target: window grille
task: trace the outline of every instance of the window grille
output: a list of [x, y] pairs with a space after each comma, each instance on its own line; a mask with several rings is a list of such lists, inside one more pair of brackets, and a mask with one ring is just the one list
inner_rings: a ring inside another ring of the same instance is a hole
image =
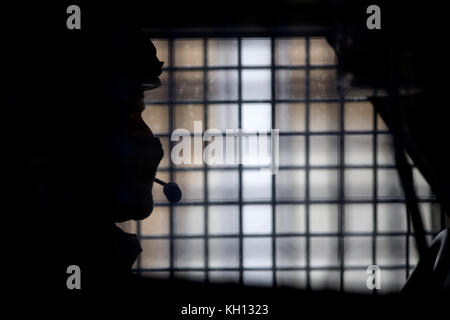
[[[372, 264], [379, 265], [382, 271], [382, 287], [384, 291], [399, 290], [417, 261], [412, 230], [394, 163], [390, 133], [365, 96], [345, 95], [337, 89], [335, 53], [323, 37], [284, 38], [280, 37], [258, 38], [175, 38], [153, 39], [160, 60], [165, 62], [161, 77], [162, 86], [149, 92], [143, 118], [161, 140], [166, 153], [156, 176], [166, 181], [176, 181], [183, 190], [183, 199], [176, 206], [167, 202], [160, 187], [154, 186], [155, 210], [145, 221], [122, 224], [127, 230], [139, 234], [143, 251], [135, 265], [135, 271], [145, 276], [178, 277], [211, 282], [227, 281], [268, 286], [286, 285], [314, 289], [328, 288], [349, 291], [366, 291], [367, 267]], [[204, 130], [208, 128], [279, 129], [280, 167], [277, 175], [261, 175], [255, 168], [240, 164], [232, 166], [206, 165], [174, 165], [169, 156], [175, 141], [170, 140], [171, 131], [179, 127], [192, 131], [195, 120], [203, 121]], [[423, 177], [414, 169], [415, 181], [427, 235], [431, 238], [444, 226], [440, 209]]]

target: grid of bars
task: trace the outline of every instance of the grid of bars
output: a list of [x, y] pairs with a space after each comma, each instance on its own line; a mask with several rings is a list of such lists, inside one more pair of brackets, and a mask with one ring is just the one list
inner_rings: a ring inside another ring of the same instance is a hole
[[[245, 39], [154, 39], [160, 60], [165, 60], [162, 87], [150, 92], [143, 117], [164, 145], [165, 155], [157, 176], [181, 184], [185, 197], [176, 205], [167, 203], [158, 187], [154, 187], [155, 209], [150, 218], [126, 228], [136, 231], [141, 240], [144, 251], [135, 266], [136, 271], [146, 275], [175, 276], [207, 281], [229, 281], [276, 286], [286, 284], [315, 289], [327, 287], [343, 290], [365, 289], [367, 265], [377, 264], [382, 268], [384, 285], [397, 290], [417, 261], [410, 225], [389, 147], [390, 134], [365, 97], [345, 95], [337, 90], [335, 57], [323, 38], [273, 38]], [[278, 175], [269, 176], [264, 183], [256, 176], [258, 168], [242, 164], [234, 166], [203, 165], [174, 165], [170, 159], [170, 152], [175, 144], [170, 139], [171, 131], [182, 126], [190, 128], [192, 120], [202, 120], [205, 129], [217, 124], [246, 129], [255, 129], [254, 124], [261, 120], [266, 127], [280, 129], [280, 166]], [[441, 215], [426, 184], [416, 169], [417, 187], [428, 236], [432, 237], [443, 227]], [[259, 184], [268, 185], [267, 192], [251, 193]], [[224, 52], [219, 63], [211, 61], [211, 51], [219, 55]], [[215, 193], [222, 188], [222, 193], [233, 193], [232, 197], [214, 197]], [[268, 78], [268, 87], [260, 80]], [[219, 73], [225, 76], [221, 84]], [[231, 226], [227, 231], [222, 224]], [[262, 113], [268, 116], [257, 118]]]

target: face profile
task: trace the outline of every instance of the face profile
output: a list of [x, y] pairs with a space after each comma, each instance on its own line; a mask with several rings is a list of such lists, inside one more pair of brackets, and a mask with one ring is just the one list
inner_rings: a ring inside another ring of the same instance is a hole
[[[116, 111], [116, 125], [110, 138], [110, 151], [112, 155], [113, 167], [111, 171], [112, 201], [112, 208], [115, 222], [121, 222], [132, 219], [137, 220], [144, 219], [149, 216], [153, 209], [152, 187], [158, 165], [163, 156], [163, 150], [159, 139], [153, 135], [152, 131], [144, 121], [141, 115], [145, 108], [144, 100], [144, 93], [161, 85], [158, 75], [161, 75], [163, 62], [159, 61], [156, 56], [156, 50], [151, 41], [140, 33], [125, 37], [126, 41], [119, 51], [119, 55], [122, 61], [118, 67], [118, 72], [112, 93], [114, 107]], [[118, 38], [123, 40], [123, 36]]]
[[115, 204], [114, 216], [115, 222], [121, 222], [132, 219], [137, 220], [144, 219], [149, 216], [153, 209], [152, 185], [156, 174], [156, 170], [163, 156], [163, 150], [159, 138], [155, 137], [150, 129], [142, 119], [141, 114], [144, 108], [143, 102], [137, 100], [131, 104], [132, 109], [129, 112], [128, 123], [124, 129], [114, 140], [112, 145], [117, 148], [118, 165], [113, 185], [115, 190], [114, 196]]

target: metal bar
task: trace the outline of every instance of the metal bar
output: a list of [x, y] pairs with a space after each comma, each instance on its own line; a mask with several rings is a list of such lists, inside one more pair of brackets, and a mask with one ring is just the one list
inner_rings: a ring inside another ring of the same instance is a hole
[[[272, 200], [249, 200], [245, 201], [233, 200], [227, 201], [207, 201], [209, 202], [199, 201], [181, 202], [172, 204], [165, 202], [159, 202], [155, 203], [155, 206], [189, 206], [216, 205], [270, 205]], [[293, 200], [277, 200], [277, 204], [307, 204], [305, 203], [314, 204], [338, 204], [342, 202], [338, 199], [311, 199], [307, 201], [299, 199], [300, 200]], [[370, 204], [373, 202], [372, 198], [366, 198], [364, 199], [346, 199], [344, 203], [355, 204]], [[375, 203], [405, 203], [405, 199], [377, 199]], [[419, 202], [426, 203], [435, 203], [438, 201], [435, 199], [420, 199]]]
[[[272, 246], [272, 285], [277, 288], [277, 263], [276, 259], [277, 255], [277, 249], [276, 226], [276, 175], [272, 173], [271, 178], [271, 206], [272, 230], [271, 234]], [[270, 39], [271, 47], [271, 128], [274, 129], [276, 128], [276, 110], [275, 97], [276, 93], [275, 91], [276, 87], [275, 68], [275, 40], [273, 37]]]
[[[312, 170], [335, 170], [340, 168], [339, 165], [309, 165], [308, 168]], [[238, 165], [230, 166], [222, 166], [218, 165], [216, 166], [210, 165], [209, 170], [221, 171], [225, 171], [229, 170], [233, 171], [238, 169]], [[173, 168], [174, 171], [200, 171], [204, 169], [199, 166], [194, 166], [190, 167], [187, 165], [183, 166], [178, 166]], [[279, 167], [280, 170], [303, 170], [307, 168], [305, 165], [284, 165]], [[345, 165], [344, 168], [347, 169], [373, 169], [373, 166], [369, 165]], [[395, 169], [395, 165], [379, 165], [375, 167], [378, 169], [384, 169], [391, 170]], [[260, 170], [260, 166], [248, 165], [242, 165], [247, 170]], [[170, 169], [168, 167], [160, 168], [160, 171], [167, 171]]]
[[[210, 100], [208, 104], [236, 104], [240, 101], [246, 103], [267, 103], [267, 104], [271, 103], [271, 99], [219, 99], [215, 100]], [[339, 103], [340, 99], [337, 97], [311, 97], [307, 100], [312, 103]], [[201, 104], [205, 101], [201, 99], [183, 99], [181, 100], [174, 100], [174, 103], [178, 105], [195, 104]], [[293, 98], [291, 99], [275, 99], [275, 102], [280, 103], [305, 103], [307, 98]], [[159, 105], [164, 105], [168, 104], [168, 100], [159, 99], [154, 99], [148, 98], [145, 102], [146, 104]], [[370, 101], [365, 97], [347, 97], [344, 102], [365, 102]]]
[[309, 161], [310, 149], [310, 102], [310, 55], [310, 39], [307, 37], [305, 40], [305, 62], [307, 67], [305, 71], [305, 132], [308, 133], [305, 137], [305, 231], [307, 235], [305, 244], [306, 250], [306, 255], [305, 259], [306, 267], [306, 288], [311, 290], [311, 278], [310, 274], [311, 266], [311, 256], [310, 229], [310, 202], [311, 204], [310, 195], [310, 165]]
[[[233, 171], [238, 170], [238, 165], [230, 166], [211, 165], [207, 168], [211, 171]], [[339, 165], [310, 165], [307, 167], [311, 170], [336, 170], [340, 168]], [[184, 166], [173, 167], [173, 171], [202, 171], [204, 168], [197, 166], [197, 167], [186, 165]], [[292, 170], [305, 170], [307, 166], [303, 165], [284, 165], [279, 167], [279, 171]], [[351, 169], [356, 170], [361, 169], [373, 169], [375, 166], [367, 165], [345, 165], [343, 169]], [[379, 169], [394, 170], [396, 166], [392, 165], [379, 165], [374, 168]], [[244, 170], [260, 170], [260, 167], [251, 165], [243, 165]], [[167, 167], [158, 168], [160, 172], [164, 172], [170, 169]], [[430, 196], [430, 199], [434, 199], [436, 196]]]
[[[208, 66], [204, 67], [200, 66], [176, 66], [172, 68], [168, 67], [163, 67], [163, 71], [169, 70], [180, 71], [203, 71], [206, 69], [207, 71], [224, 70], [237, 70], [241, 69], [246, 70], [256, 70], [265, 69], [267, 70], [272, 68], [271, 65], [249, 66], [241, 66], [241, 68], [237, 65], [235, 66]], [[336, 69], [336, 65], [311, 65], [307, 67], [304, 65], [274, 65], [273, 69], [278, 70], [304, 70], [307, 68], [314, 70], [325, 70]]]
[[[332, 135], [336, 135], [336, 136], [340, 135], [340, 131], [319, 131], [315, 132], [293, 131], [284, 131], [279, 133], [280, 136], [315, 136]], [[379, 135], [384, 134], [391, 134], [388, 131], [384, 132], [377, 132], [365, 130], [366, 131], [344, 131], [343, 133], [347, 135], [371, 135], [375, 134]], [[197, 137], [202, 136], [198, 133], [191, 133], [189, 134], [180, 135], [180, 136], [193, 137]], [[253, 131], [245, 131], [245, 135], [251, 136], [253, 135], [257, 135], [257, 132]], [[164, 134], [155, 134], [155, 136], [160, 137], [170, 137], [169, 133]], [[226, 133], [221, 132], [221, 135], [226, 137]], [[216, 134], [219, 135], [219, 132]], [[270, 135], [270, 133], [267, 134]]]
[[[169, 270], [170, 278], [174, 277], [175, 251], [174, 235], [175, 227], [175, 216], [174, 207], [172, 203], [168, 203], [169, 207], [169, 263], [170, 267]], [[175, 116], [173, 100], [174, 96], [174, 72], [170, 69], [169, 74], [169, 82], [168, 86], [169, 102], [168, 106], [169, 110], [169, 114], [168, 118], [169, 124], [169, 132], [172, 132], [174, 130]], [[175, 60], [174, 57], [174, 39], [170, 38], [168, 41], [168, 45], [169, 59], [170, 67], [173, 68]], [[169, 158], [169, 180], [174, 182], [174, 176], [173, 163], [170, 156]], [[169, 141], [169, 150], [172, 150], [174, 144], [170, 138]]]
[[[377, 264], [377, 256], [376, 252], [377, 248], [376, 242], [377, 243], [378, 219], [378, 205], [376, 200], [378, 199], [378, 140], [378, 136], [375, 132], [372, 137], [373, 137], [372, 141], [373, 145], [372, 147], [373, 175], [372, 177], [373, 181], [373, 202], [372, 206], [373, 222], [372, 247], [372, 264], [375, 265]], [[378, 130], [378, 123], [377, 114], [375, 109], [372, 105], [373, 123], [373, 129], [376, 133]], [[374, 294], [377, 291], [374, 289]], [[375, 92], [376, 95], [376, 89]]]
[[[329, 265], [331, 266], [313, 266], [309, 267], [308, 270], [327, 271], [339, 271], [341, 267], [339, 266]], [[175, 272], [198, 271], [202, 271], [205, 269], [201, 267], [178, 267], [174, 269]], [[305, 271], [308, 269], [305, 267], [300, 266], [296, 267], [283, 267], [279, 266], [277, 270], [284, 271]], [[212, 267], [208, 270], [213, 271], [238, 271], [241, 269], [237, 267]], [[384, 270], [401, 270], [405, 268], [405, 265], [379, 265]], [[242, 270], [249, 271], [271, 271], [272, 267], [247, 267]], [[356, 265], [354, 266], [349, 266], [345, 267], [345, 270], [366, 270], [368, 266], [364, 265]], [[145, 272], [163, 272], [169, 270], [166, 268], [143, 268], [142, 271]]]
[[[315, 232], [311, 233], [301, 232], [293, 232], [289, 233], [276, 233], [277, 238], [302, 237], [338, 237], [341, 233], [335, 232]], [[237, 234], [233, 233], [231, 234], [207, 234], [209, 235], [201, 234], [178, 234], [174, 235], [174, 239], [198, 239], [209, 238], [213, 239], [218, 238], [236, 238]], [[408, 232], [377, 232], [374, 236], [404, 237], [408, 235]], [[372, 232], [343, 232], [341, 235], [344, 237], [354, 237], [371, 236], [375, 234]], [[257, 233], [253, 234], [247, 233], [242, 236], [244, 238], [267, 238], [271, 237], [272, 233]], [[142, 235], [141, 239], [167, 239], [167, 235]], [[425, 234], [432, 236], [437, 234], [435, 232], [430, 231]], [[414, 233], [410, 233], [410, 235], [414, 235]]]
[[339, 104], [339, 130], [340, 128], [338, 156], [339, 158], [338, 162], [339, 164], [338, 174], [339, 192], [338, 215], [338, 257], [340, 266], [339, 275], [340, 280], [339, 283], [339, 290], [342, 291], [344, 290], [344, 243], [345, 245], [344, 238], [345, 201], [345, 133], [344, 135], [345, 127], [345, 101], [343, 98], [343, 94], [341, 89], [339, 89], [339, 92], [341, 100]]
[[[208, 126], [208, 74], [207, 70], [208, 62], [208, 41], [205, 37], [203, 40], [203, 78], [204, 76], [203, 84], [203, 88], [205, 104], [203, 106], [204, 117], [203, 120], [204, 125], [203, 130], [207, 130]], [[205, 276], [205, 282], [209, 282], [209, 243], [207, 239], [205, 239], [204, 244], [204, 254]], [[204, 200], [206, 203], [209, 201], [208, 186], [208, 166], [206, 162], [203, 163], [204, 187]], [[205, 236], [208, 235], [209, 206], [205, 205], [204, 208], [204, 230]], [[208, 142], [205, 141], [205, 147], [207, 146]]]
[[404, 150], [400, 140], [399, 130], [401, 123], [399, 92], [397, 77], [397, 69], [398, 65], [395, 56], [394, 49], [390, 48], [388, 54], [389, 67], [388, 69], [389, 73], [388, 86], [389, 97], [392, 103], [393, 113], [392, 122], [393, 120], [393, 130], [395, 161], [403, 190], [405, 195], [407, 210], [413, 224], [415, 232], [415, 240], [417, 249], [421, 258], [425, 256], [428, 247], [424, 232], [424, 230], [419, 208], [417, 204], [417, 198], [413, 183], [412, 168], [409, 164]]
[[[243, 273], [244, 267], [243, 252], [243, 183], [242, 160], [241, 140], [239, 136], [238, 141], [238, 148], [237, 146], [239, 160], [238, 171], [239, 184], [238, 188], [239, 202], [238, 200], [239, 210], [239, 283], [243, 285]], [[238, 41], [238, 128], [242, 130], [242, 40], [239, 36]]]

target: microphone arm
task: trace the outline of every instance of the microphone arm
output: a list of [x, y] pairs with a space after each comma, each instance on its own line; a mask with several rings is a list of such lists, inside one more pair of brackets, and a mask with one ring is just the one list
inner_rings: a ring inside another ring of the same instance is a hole
[[182, 194], [181, 190], [177, 184], [172, 182], [167, 183], [155, 177], [153, 181], [163, 186], [163, 191], [168, 201], [172, 203], [176, 203], [180, 201]]

